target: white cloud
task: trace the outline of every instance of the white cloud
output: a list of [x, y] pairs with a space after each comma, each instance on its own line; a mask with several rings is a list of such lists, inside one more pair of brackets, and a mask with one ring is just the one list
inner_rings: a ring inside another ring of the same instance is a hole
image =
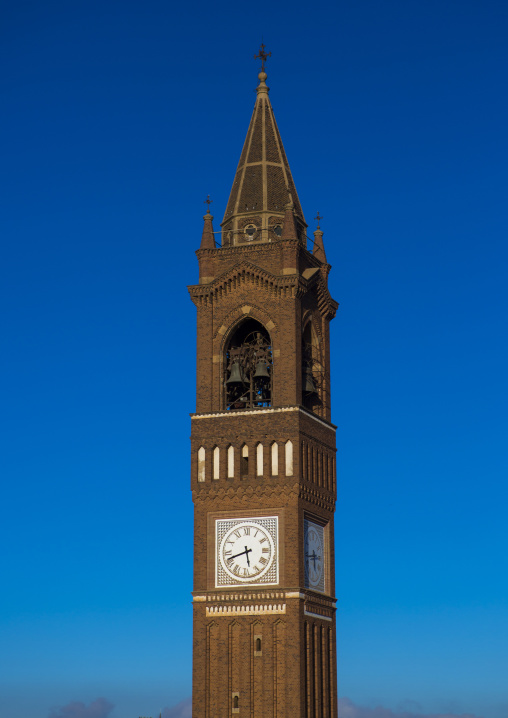
[[71, 702], [64, 706], [51, 711], [48, 718], [107, 718], [115, 706], [104, 698], [98, 698], [87, 706], [82, 702]]
[[341, 718], [481, 718], [470, 713], [464, 714], [450, 713], [426, 714], [419, 712], [418, 704], [407, 700], [404, 704], [410, 710], [404, 709], [399, 711], [395, 711], [379, 706], [375, 708], [369, 708], [356, 705], [346, 697], [338, 699], [338, 717]]
[[175, 706], [171, 708], [165, 708], [162, 712], [162, 718], [192, 718], [192, 700], [190, 697]]

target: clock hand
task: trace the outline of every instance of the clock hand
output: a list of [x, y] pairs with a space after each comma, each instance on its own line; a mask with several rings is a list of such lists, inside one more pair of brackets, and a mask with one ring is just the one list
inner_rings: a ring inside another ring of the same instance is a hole
[[313, 554], [306, 554], [306, 558], [307, 558], [310, 560], [314, 561], [314, 567], [315, 565], [316, 560], [321, 560], [321, 557], [316, 554], [314, 549], [312, 553]]
[[227, 558], [227, 561], [230, 561], [239, 556], [242, 555], [246, 554], [247, 558], [248, 565], [250, 566], [250, 564], [248, 556], [248, 552], [250, 552], [253, 550], [251, 549], [247, 549], [247, 547], [245, 547], [245, 551], [241, 552], [237, 554]]

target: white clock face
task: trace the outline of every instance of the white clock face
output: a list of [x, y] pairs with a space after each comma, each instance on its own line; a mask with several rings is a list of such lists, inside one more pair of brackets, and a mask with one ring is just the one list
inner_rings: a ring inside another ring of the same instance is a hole
[[304, 547], [305, 569], [305, 586], [314, 590], [322, 592], [325, 592], [324, 569], [324, 527], [305, 519], [304, 526]]
[[273, 584], [278, 582], [277, 539], [278, 522], [276, 517], [262, 517], [258, 518], [233, 519], [216, 521], [216, 544], [217, 548], [216, 565], [216, 586], [223, 586], [254, 583], [259, 584]]

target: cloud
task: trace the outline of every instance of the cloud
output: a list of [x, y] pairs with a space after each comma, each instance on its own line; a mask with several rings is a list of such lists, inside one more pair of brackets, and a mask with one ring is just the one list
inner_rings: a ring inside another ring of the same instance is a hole
[[171, 708], [166, 707], [162, 712], [162, 718], [192, 718], [192, 701], [191, 696], [175, 706]]
[[420, 712], [414, 712], [420, 710], [418, 704], [411, 701], [405, 701], [403, 710], [395, 711], [379, 706], [375, 708], [369, 708], [356, 705], [346, 697], [338, 699], [338, 714], [339, 718], [481, 718], [470, 713], [464, 714], [450, 713], [428, 714], [424, 714]]
[[[338, 718], [481, 718], [470, 713], [464, 714], [452, 713], [426, 714], [422, 713], [419, 704], [413, 701], [407, 700], [402, 703], [397, 711], [393, 711], [389, 709], [379, 706], [375, 708], [369, 708], [356, 705], [346, 697], [338, 699]], [[166, 707], [162, 712], [162, 718], [192, 718], [192, 700], [190, 697], [171, 708]], [[55, 718], [68, 718], [67, 714], [60, 716], [55, 716]], [[76, 714], [76, 718], [82, 718], [80, 714]], [[75, 718], [74, 714], [69, 714], [69, 717]], [[89, 718], [88, 714], [83, 715]]]
[[104, 698], [98, 698], [87, 706], [82, 702], [71, 702], [64, 706], [50, 712], [48, 718], [107, 718], [115, 706]]

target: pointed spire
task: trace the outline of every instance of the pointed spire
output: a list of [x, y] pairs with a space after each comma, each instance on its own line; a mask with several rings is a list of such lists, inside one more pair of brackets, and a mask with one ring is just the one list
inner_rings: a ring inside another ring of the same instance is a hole
[[320, 227], [320, 220], [324, 218], [318, 212], [315, 218], [318, 221], [317, 228], [314, 232], [314, 240], [313, 255], [317, 257], [321, 262], [326, 263], [326, 256], [323, 239], [323, 232]]
[[[280, 228], [284, 218], [286, 205], [291, 200], [294, 205], [294, 214], [300, 240], [304, 241], [306, 224], [269, 98], [269, 89], [266, 84], [267, 75], [263, 66], [269, 55], [262, 44], [258, 57], [262, 62], [261, 70], [258, 75], [259, 82], [256, 101], [222, 224], [223, 234], [223, 246], [251, 241], [253, 236], [252, 225], [256, 228], [255, 236], [257, 241], [275, 241], [280, 238]], [[247, 225], [251, 230], [247, 238], [246, 231]]]
[[208, 205], [206, 213], [203, 218], [204, 220], [204, 224], [201, 242], [200, 249], [215, 249], [215, 244], [212, 220], [213, 222], [213, 217], [210, 212], [210, 206], [211, 202], [209, 194], [204, 202], [204, 203]]
[[313, 255], [317, 257], [321, 262], [326, 263], [326, 255], [323, 240], [323, 233], [321, 229], [317, 229], [314, 233], [314, 240]]
[[298, 240], [298, 229], [296, 224], [296, 220], [294, 212], [294, 205], [291, 199], [287, 204], [285, 208], [285, 212], [281, 236], [281, 240], [282, 239]]

